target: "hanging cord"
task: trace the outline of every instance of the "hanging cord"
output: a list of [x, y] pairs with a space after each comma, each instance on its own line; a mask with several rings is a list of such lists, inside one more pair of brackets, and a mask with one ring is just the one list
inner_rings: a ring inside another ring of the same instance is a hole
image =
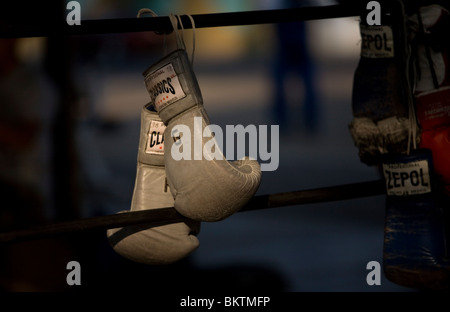
[[190, 20], [192, 26], [193, 36], [192, 48], [191, 63], [193, 67], [194, 62], [195, 46], [195, 40], [196, 42], [195, 33], [195, 22], [192, 16], [191, 15], [187, 15]]
[[[143, 8], [138, 11], [137, 18], [139, 18], [143, 15], [145, 14], [149, 14], [154, 17], [155, 17], [159, 16], [152, 10], [147, 8]], [[168, 54], [167, 53], [167, 48], [166, 33], [162, 31], [154, 31], [155, 33], [159, 35], [163, 35], [163, 45], [164, 55]]]
[[[184, 27], [180, 15], [171, 14], [170, 13], [169, 18], [172, 24], [173, 29], [175, 33], [178, 48], [186, 50], [186, 46], [184, 40]], [[191, 15], [187, 15], [190, 20], [192, 25], [193, 37], [191, 61], [192, 66], [194, 62], [195, 46], [195, 24], [194, 20]], [[178, 28], [178, 24], [180, 25], [181, 29], [181, 34], [179, 29]]]
[[[186, 50], [186, 46], [184, 40], [184, 27], [180, 15], [169, 14], [169, 18], [173, 28], [176, 37], [177, 47], [181, 49]], [[196, 40], [195, 35], [195, 21], [191, 15], [186, 15], [190, 20], [192, 26], [193, 36], [192, 48], [191, 59], [191, 64], [194, 65], [195, 43]], [[137, 17], [139, 18], [145, 14], [149, 14], [154, 17], [159, 16], [152, 10], [147, 8], [143, 8], [138, 11]], [[155, 31], [155, 33], [165, 35], [163, 36], [164, 44], [163, 42], [164, 48], [164, 55], [167, 55], [167, 50], [166, 33], [159, 31]], [[179, 24], [181, 28], [181, 34], [178, 28]]]
[[[182, 24], [181, 21], [179, 22], [178, 16], [171, 13], [170, 15], [169, 13], [169, 18], [171, 22], [176, 39], [177, 47], [180, 49], [185, 49], [184, 34], [184, 29]], [[181, 26], [180, 24], [183, 33], [180, 34], [180, 30], [178, 29], [178, 25], [180, 22]]]
[[407, 18], [405, 13], [405, 9], [402, 1], [398, 1], [398, 5], [400, 6], [400, 10], [402, 22], [401, 25], [402, 25], [401, 30], [404, 40], [403, 47], [406, 55], [405, 56], [406, 62], [405, 69], [406, 77], [405, 75], [406, 85], [406, 93], [408, 108], [408, 121], [409, 119], [408, 132], [407, 155], [409, 155], [411, 151], [411, 145], [414, 150], [417, 148], [417, 119], [415, 111], [415, 106], [414, 101], [413, 94], [415, 87], [411, 83], [410, 75], [411, 53], [411, 47], [408, 41], [407, 31], [407, 27], [404, 21]]
[[157, 14], [152, 10], [147, 8], [143, 8], [138, 11], [137, 17], [140, 18], [141, 16], [142, 15], [147, 13], [153, 16], [153, 17], [157, 17]]
[[[137, 18], [139, 18], [143, 15], [145, 14], [149, 14], [153, 17], [157, 17], [158, 15], [152, 10], [147, 8], [143, 8], [138, 11]], [[154, 32], [160, 35], [165, 33], [163, 31], [159, 31], [155, 30]]]
[[411, 143], [412, 143], [413, 150], [417, 150], [417, 120], [414, 103], [413, 94], [415, 87], [411, 83], [410, 76], [410, 72], [411, 52], [409, 44], [407, 49], [406, 64], [406, 80], [408, 88], [407, 89], [408, 108], [409, 124], [409, 131], [408, 140], [407, 155], [411, 154], [410, 153]]

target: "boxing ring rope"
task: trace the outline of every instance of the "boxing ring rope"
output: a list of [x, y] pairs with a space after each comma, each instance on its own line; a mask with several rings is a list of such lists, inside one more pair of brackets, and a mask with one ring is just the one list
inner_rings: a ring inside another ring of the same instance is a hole
[[[159, 226], [184, 221], [188, 219], [181, 215], [172, 207], [162, 208], [101, 216], [32, 227], [27, 229], [23, 229], [0, 233], [0, 243], [4, 243], [43, 238], [63, 234], [94, 230], [103, 230], [139, 224], [146, 224], [150, 227]], [[384, 180], [376, 180], [374, 181], [362, 182], [328, 187], [313, 189], [254, 196], [251, 201], [238, 212], [252, 211], [273, 208], [289, 206], [346, 200], [381, 195], [386, 194]]]
[[[42, 23], [29, 25], [24, 21], [17, 25], [4, 25], [0, 24], [0, 38], [39, 37], [103, 34], [133, 32], [154, 31], [169, 33], [173, 30], [172, 25], [168, 16], [160, 16], [148, 18], [126, 18], [114, 19], [82, 20], [80, 25], [69, 26], [65, 20], [56, 22], [43, 20]], [[195, 23], [195, 28], [200, 28], [265, 24], [285, 22], [301, 21], [359, 16], [361, 8], [357, 6], [340, 5], [336, 5], [267, 10], [201, 14], [191, 15]], [[192, 28], [191, 22], [187, 15], [181, 15], [183, 26], [186, 30]]]
[[[172, 25], [168, 16], [159, 16], [148, 18], [132, 18], [89, 20], [81, 20], [81, 25], [69, 26], [64, 19], [57, 22], [44, 20], [38, 24], [28, 24], [24, 21], [17, 25], [5, 24], [0, 24], [0, 38], [42, 37], [120, 33], [132, 32], [155, 31], [166, 33], [173, 31]], [[94, 230], [103, 230], [139, 224], [147, 224], [152, 227], [183, 221], [187, 219], [181, 215], [172, 207], [163, 208], [109, 215], [34, 226], [29, 228], [0, 233], [0, 243], [4, 243], [43, 238], [63, 234]], [[303, 7], [299, 8], [221, 13], [199, 14], [191, 15], [197, 28], [251, 25], [313, 20], [359, 16], [363, 7], [338, 4], [338, 5]], [[288, 206], [344, 200], [385, 194], [385, 186], [384, 181], [380, 180], [313, 189], [256, 196], [238, 212], [250, 211]], [[184, 29], [192, 28], [191, 21], [187, 15], [180, 15]]]

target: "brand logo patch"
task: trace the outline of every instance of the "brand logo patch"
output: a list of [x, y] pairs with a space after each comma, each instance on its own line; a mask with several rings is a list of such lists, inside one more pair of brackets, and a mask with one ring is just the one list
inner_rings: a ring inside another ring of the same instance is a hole
[[362, 42], [361, 56], [367, 58], [390, 58], [394, 57], [394, 46], [393, 35], [392, 30], [390, 26], [371, 26], [361, 25], [360, 30]]
[[168, 104], [173, 103], [185, 97], [186, 96], [182, 88], [177, 75], [174, 69], [172, 64], [168, 64], [163, 67], [149, 74], [145, 79], [147, 89], [155, 106], [158, 111], [161, 106]]
[[386, 185], [387, 195], [392, 196], [403, 196], [423, 194], [431, 192], [428, 161], [426, 160], [419, 160], [414, 162], [403, 163], [383, 164], [383, 172], [385, 177]]
[[162, 155], [164, 154], [164, 132], [166, 127], [163, 122], [157, 121], [151, 121], [150, 126], [148, 132], [148, 137], [145, 151], [147, 154]]

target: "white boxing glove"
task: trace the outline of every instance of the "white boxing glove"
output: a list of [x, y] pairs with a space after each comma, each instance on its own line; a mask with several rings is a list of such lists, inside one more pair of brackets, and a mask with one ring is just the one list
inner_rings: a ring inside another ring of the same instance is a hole
[[[191, 219], [210, 222], [225, 219], [242, 208], [255, 194], [260, 184], [261, 178], [261, 169], [257, 160], [246, 158], [232, 162], [226, 160], [209, 128], [209, 118], [204, 108], [201, 92], [190, 62], [185, 49], [177, 49], [147, 69], [144, 73], [146, 87], [162, 121], [167, 125], [165, 132], [166, 142], [165, 165], [168, 182], [175, 201], [174, 207], [181, 214]], [[207, 139], [202, 137], [206, 136], [212, 137]], [[184, 155], [181, 159], [180, 154]]]
[[[118, 254], [130, 260], [141, 263], [155, 265], [169, 264], [181, 260], [198, 248], [199, 242], [197, 236], [200, 230], [200, 221], [189, 220], [185, 222], [181, 222], [154, 227], [144, 224], [135, 225], [107, 230], [107, 236], [111, 245]], [[164, 134], [165, 126], [152, 106], [147, 104], [141, 111], [141, 125], [136, 176], [130, 211], [135, 211], [170, 207], [174, 207], [174, 201], [166, 182], [166, 175], [164, 165]], [[119, 213], [127, 213], [125, 210]]]

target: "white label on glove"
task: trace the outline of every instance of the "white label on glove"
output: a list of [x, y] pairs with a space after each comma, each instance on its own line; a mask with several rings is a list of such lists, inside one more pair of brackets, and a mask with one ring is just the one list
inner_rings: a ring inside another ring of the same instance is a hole
[[157, 121], [152, 120], [149, 127], [147, 145], [146, 143], [146, 148], [145, 152], [148, 154], [163, 155], [164, 153], [164, 132], [166, 127], [163, 122]]
[[392, 30], [390, 26], [372, 26], [360, 25], [360, 30], [362, 42], [361, 56], [367, 58], [390, 58], [394, 57], [394, 48], [393, 35]]
[[385, 177], [387, 194], [389, 196], [405, 196], [423, 194], [431, 192], [431, 187], [430, 183], [428, 161], [426, 160], [420, 160], [413, 162], [403, 163], [383, 164], [383, 172]]
[[146, 82], [148, 91], [157, 110], [162, 106], [170, 104], [175, 102], [185, 97], [186, 96], [182, 88], [177, 75], [174, 69], [172, 64], [168, 64], [163, 67], [157, 70], [150, 74], [146, 78]]

